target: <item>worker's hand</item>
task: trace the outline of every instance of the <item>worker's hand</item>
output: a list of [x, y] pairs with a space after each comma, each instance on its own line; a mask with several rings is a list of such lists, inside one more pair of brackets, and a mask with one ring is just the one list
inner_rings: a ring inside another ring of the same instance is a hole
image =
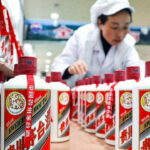
[[83, 61], [81, 60], [79, 60], [75, 62], [68, 68], [68, 72], [71, 74], [79, 74], [80, 75], [86, 73], [88, 70], [87, 64]]

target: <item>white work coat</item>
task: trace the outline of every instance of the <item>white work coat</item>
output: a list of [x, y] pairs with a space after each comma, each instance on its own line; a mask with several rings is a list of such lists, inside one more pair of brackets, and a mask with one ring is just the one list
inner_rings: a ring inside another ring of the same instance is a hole
[[134, 46], [135, 42], [134, 38], [131, 35], [127, 34], [123, 41], [118, 45], [116, 46], [112, 46], [106, 56], [105, 55], [100, 37], [100, 33], [99, 28], [92, 24], [88, 24], [88, 25], [83, 26], [76, 30], [73, 35], [68, 41], [63, 51], [54, 61], [52, 65], [52, 71], [58, 71], [62, 73], [63, 76], [63, 74], [67, 67], [68, 67], [76, 61], [80, 59], [80, 60], [84, 60], [88, 66], [88, 72], [84, 75], [74, 75], [67, 79], [68, 84], [72, 87], [77, 80], [93, 75], [100, 75], [104, 76], [105, 73], [112, 73], [116, 70], [121, 69], [126, 69], [127, 66], [139, 65], [139, 61], [140, 61], [138, 54]]

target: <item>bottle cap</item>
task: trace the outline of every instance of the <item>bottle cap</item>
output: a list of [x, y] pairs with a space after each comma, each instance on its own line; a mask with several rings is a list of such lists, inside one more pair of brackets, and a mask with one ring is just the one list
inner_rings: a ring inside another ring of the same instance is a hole
[[145, 77], [150, 77], [150, 61], [146, 61], [145, 64]]
[[79, 81], [76, 81], [75, 84], [75, 86], [79, 86]]
[[125, 70], [116, 70], [115, 73], [115, 80], [116, 82], [121, 81], [125, 81], [126, 79], [126, 77]]
[[138, 66], [130, 66], [126, 68], [126, 75], [128, 80], [131, 79], [139, 80], [140, 78], [140, 67]]
[[81, 82], [83, 81], [79, 80], [76, 82], [78, 82], [78, 86], [81, 86]]
[[90, 81], [88, 81], [90, 85], [93, 84], [93, 77], [88, 77], [88, 80]]
[[18, 62], [18, 64], [24, 64], [27, 65], [25, 64], [31, 65], [35, 67], [37, 66], [37, 58], [29, 56], [22, 56], [24, 57], [19, 57]]
[[85, 84], [88, 85], [89, 85], [89, 79], [87, 78], [85, 78]]
[[99, 75], [94, 75], [93, 78], [93, 83], [96, 84], [100, 84], [101, 82], [101, 76]]
[[105, 75], [104, 82], [109, 84], [110, 83], [114, 82], [115, 80], [115, 78], [114, 73], [106, 73]]
[[45, 79], [46, 82], [49, 83], [51, 82], [51, 76], [46, 76]]
[[35, 74], [37, 70], [37, 59], [34, 57], [30, 57], [24, 56], [26, 57], [19, 57], [18, 62], [19, 66], [19, 70], [20, 74]]
[[85, 80], [83, 79], [80, 80], [80, 85], [85, 85]]
[[54, 82], [61, 82], [62, 78], [61, 77], [61, 72], [51, 72], [51, 81]]

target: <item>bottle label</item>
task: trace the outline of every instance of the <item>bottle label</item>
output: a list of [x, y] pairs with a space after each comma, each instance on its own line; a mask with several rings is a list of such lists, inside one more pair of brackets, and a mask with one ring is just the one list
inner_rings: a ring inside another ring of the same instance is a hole
[[66, 137], [70, 135], [70, 91], [59, 91], [58, 94], [58, 127], [57, 131], [58, 129], [57, 136], [58, 138], [62, 137]]
[[86, 96], [86, 92], [85, 91], [81, 91], [80, 93], [80, 97], [79, 102], [80, 100], [79, 104], [80, 102], [79, 109], [79, 115], [78, 113], [79, 117], [79, 122], [81, 125], [85, 125], [85, 110]]
[[95, 122], [96, 108], [96, 92], [92, 91], [94, 92], [89, 91], [91, 92], [87, 92], [86, 95], [87, 93], [86, 97], [86, 101], [85, 101], [86, 103], [84, 104], [85, 108], [85, 127], [88, 129], [95, 129]]
[[[106, 134], [105, 139], [112, 141], [115, 141], [115, 114], [113, 114], [112, 117], [111, 123], [107, 124], [106, 122], [105, 127], [105, 136]], [[114, 106], [113, 109], [114, 111]]]
[[72, 94], [72, 118], [77, 120], [78, 118], [78, 102], [77, 95], [77, 91], [73, 91]]
[[140, 90], [139, 93], [139, 99], [140, 97], [139, 106], [139, 135], [140, 133], [139, 138], [139, 144], [140, 150], [145, 150], [143, 149], [147, 150], [150, 149], [150, 90]]
[[33, 75], [28, 75], [26, 76], [27, 78], [27, 104], [26, 109], [25, 124], [25, 132], [24, 145], [24, 149], [28, 149], [30, 148], [30, 144], [32, 131], [32, 114], [33, 110], [34, 98], [34, 94], [35, 88], [34, 79]]
[[[27, 105], [27, 90], [25, 89], [5, 89], [4, 94], [5, 92], [4, 103], [5, 108], [4, 119], [4, 149], [7, 150], [13, 150], [24, 149], [25, 128], [26, 111]], [[31, 132], [30, 137], [30, 148], [33, 149], [39, 149], [44, 150], [45, 146], [46, 148], [47, 146], [48, 150], [50, 149], [50, 97], [50, 91], [48, 90], [36, 90], [35, 88], [34, 95], [34, 99], [32, 115], [32, 124]], [[27, 118], [27, 119], [31, 119], [31, 118]]]
[[83, 91], [80, 91], [78, 97], [79, 95], [79, 102], [78, 115], [78, 120], [80, 124], [82, 121], [82, 116], [83, 116], [82, 112], [83, 108], [82, 109], [83, 105], [83, 101], [84, 97]]
[[119, 136], [118, 134], [119, 140], [118, 138], [119, 142], [119, 148], [123, 149], [127, 149], [132, 146], [132, 91], [130, 90], [126, 90], [122, 91], [119, 91], [119, 119], [118, 117], [119, 121]]
[[115, 91], [114, 89], [118, 82], [115, 82], [115, 83], [111, 85], [109, 92], [106, 96], [106, 106], [105, 119], [106, 123], [105, 124], [106, 134], [105, 138], [108, 142], [108, 140], [114, 142], [115, 142]]
[[102, 92], [97, 92], [96, 97], [96, 133], [98, 134], [105, 135], [105, 98], [107, 94], [109, 91], [100, 91]]

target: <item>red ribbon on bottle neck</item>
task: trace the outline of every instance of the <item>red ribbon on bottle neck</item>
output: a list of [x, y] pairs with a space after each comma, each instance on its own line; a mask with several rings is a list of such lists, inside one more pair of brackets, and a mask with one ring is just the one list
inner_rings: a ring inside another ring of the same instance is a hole
[[25, 133], [24, 144], [24, 148], [29, 149], [30, 147], [31, 136], [32, 122], [32, 115], [34, 102], [35, 86], [34, 79], [33, 75], [27, 75], [27, 103], [26, 110], [25, 125]]
[[106, 109], [105, 120], [107, 124], [112, 124], [113, 118], [112, 120], [113, 116], [113, 106], [115, 102], [115, 93], [114, 89], [118, 82], [115, 82], [115, 83], [111, 85], [108, 98], [106, 105]]

